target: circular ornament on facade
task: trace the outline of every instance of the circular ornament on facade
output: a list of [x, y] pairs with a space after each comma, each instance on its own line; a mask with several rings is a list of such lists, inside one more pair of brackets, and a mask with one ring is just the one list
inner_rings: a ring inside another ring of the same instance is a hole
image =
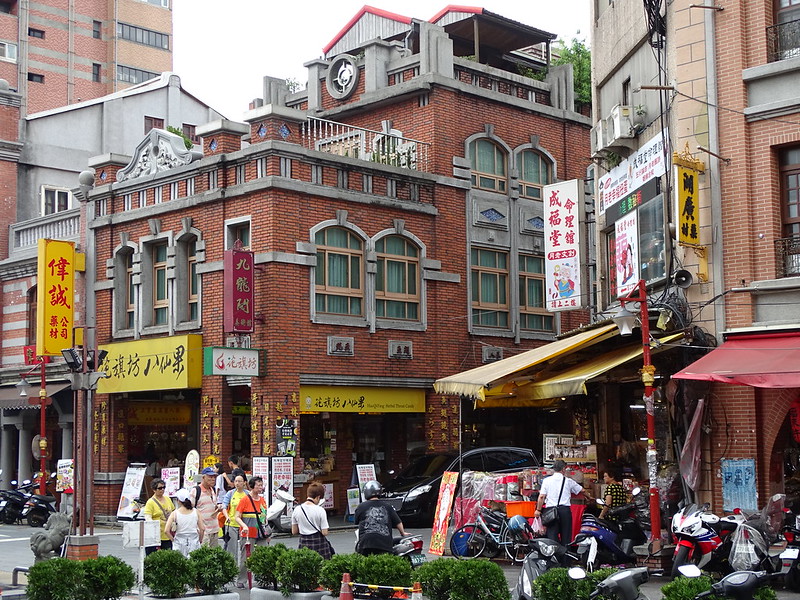
[[340, 100], [348, 98], [355, 90], [358, 83], [359, 75], [359, 70], [354, 57], [347, 54], [341, 54], [334, 58], [328, 70], [326, 78], [326, 84], [328, 91], [333, 98]]

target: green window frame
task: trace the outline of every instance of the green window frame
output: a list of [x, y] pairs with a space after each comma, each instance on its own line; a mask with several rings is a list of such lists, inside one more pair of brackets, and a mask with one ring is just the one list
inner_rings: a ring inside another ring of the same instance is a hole
[[546, 284], [544, 271], [545, 265], [544, 257], [524, 254], [518, 256], [519, 270], [520, 328], [523, 330], [552, 332], [554, 328], [554, 317], [546, 308], [546, 300], [545, 296]]
[[541, 153], [531, 150], [526, 150], [521, 152], [519, 157], [520, 187], [520, 195], [527, 198], [538, 200], [543, 200], [543, 193], [542, 189], [544, 185], [552, 183], [552, 163]]
[[497, 144], [487, 139], [477, 139], [469, 143], [469, 155], [472, 172], [471, 178], [473, 187], [496, 192], [505, 193], [507, 189], [507, 153]]

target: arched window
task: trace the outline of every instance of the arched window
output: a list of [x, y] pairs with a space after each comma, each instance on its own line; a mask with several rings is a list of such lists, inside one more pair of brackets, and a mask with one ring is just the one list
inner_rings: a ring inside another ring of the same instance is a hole
[[471, 164], [472, 174], [471, 178], [473, 186], [482, 189], [498, 192], [505, 193], [507, 189], [507, 155], [501, 147], [488, 139], [481, 138], [473, 141], [469, 145], [469, 156]]
[[376, 241], [375, 248], [377, 255], [377, 273], [375, 282], [376, 314], [378, 318], [409, 320], [419, 320], [420, 297], [419, 292], [419, 248], [409, 240], [398, 235], [390, 235]]
[[315, 238], [317, 249], [317, 265], [315, 271], [315, 293], [317, 313], [322, 313], [358, 316], [363, 315], [363, 299], [364, 295], [363, 276], [363, 241], [353, 232], [341, 227], [330, 227], [316, 233]]
[[527, 150], [520, 153], [519, 158], [519, 165], [520, 195], [524, 197], [538, 200], [542, 200], [542, 186], [547, 184], [552, 183], [552, 163], [541, 153], [531, 150]]

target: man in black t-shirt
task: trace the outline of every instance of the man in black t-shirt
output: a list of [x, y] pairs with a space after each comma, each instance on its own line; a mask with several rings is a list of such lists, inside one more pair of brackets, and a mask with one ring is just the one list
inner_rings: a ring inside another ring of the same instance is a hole
[[363, 555], [385, 553], [391, 553], [393, 546], [392, 528], [396, 527], [401, 535], [406, 535], [404, 528], [399, 516], [395, 510], [389, 503], [379, 499], [379, 495], [382, 489], [378, 481], [371, 481], [364, 485], [363, 493], [366, 500], [357, 507], [354, 516], [354, 522], [359, 526], [359, 534], [357, 546], [357, 552]]

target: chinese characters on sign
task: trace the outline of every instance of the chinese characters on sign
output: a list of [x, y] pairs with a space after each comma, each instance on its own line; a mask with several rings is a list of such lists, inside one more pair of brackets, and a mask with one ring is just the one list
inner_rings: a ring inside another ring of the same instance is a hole
[[701, 226], [699, 200], [699, 176], [704, 170], [705, 166], [703, 162], [695, 159], [689, 154], [688, 150], [682, 154], [673, 153], [673, 161], [675, 165], [675, 188], [678, 228], [678, 241], [681, 246], [687, 246], [696, 247], [700, 246], [700, 232]]
[[228, 333], [250, 333], [254, 331], [254, 252], [232, 249], [224, 251], [224, 296], [223, 300], [224, 312], [224, 330]]
[[62, 349], [73, 347], [74, 294], [75, 246], [73, 242], [46, 239], [39, 239], [38, 244], [38, 261], [37, 276], [39, 282], [37, 304], [37, 331], [36, 354], [40, 356], [53, 355], [60, 355]]
[[546, 309], [552, 312], [582, 308], [584, 304], [582, 291], [581, 250], [581, 213], [583, 201], [580, 195], [582, 184], [578, 179], [544, 186], [545, 254]]
[[220, 347], [207, 347], [203, 349], [204, 361], [204, 375], [245, 376], [256, 377], [261, 375], [262, 351], [257, 349]]
[[292, 490], [294, 484], [293, 457], [288, 456], [286, 457], [272, 457], [272, 483], [270, 493], [273, 500], [275, 499], [275, 495], [277, 490], [282, 487], [287, 490]]
[[639, 274], [638, 213], [633, 212], [620, 219], [615, 223], [616, 241], [616, 267], [617, 297], [626, 296], [638, 285]]
[[754, 511], [758, 510], [754, 459], [722, 459], [721, 463], [723, 506], [723, 510], [732, 511], [737, 508], [748, 511]]
[[424, 389], [381, 388], [333, 386], [302, 386], [300, 392], [300, 412], [309, 412], [425, 412], [425, 402]]
[[296, 456], [297, 431], [297, 420], [293, 419], [281, 418], [276, 420], [277, 437], [276, 439], [278, 456]]

